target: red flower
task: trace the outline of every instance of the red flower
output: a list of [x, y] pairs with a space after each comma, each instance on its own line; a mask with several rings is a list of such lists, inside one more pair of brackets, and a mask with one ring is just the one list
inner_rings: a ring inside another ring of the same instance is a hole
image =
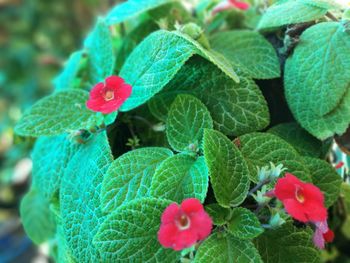
[[94, 86], [90, 92], [90, 97], [86, 104], [87, 108], [93, 111], [100, 112], [104, 114], [108, 114], [118, 110], [127, 98], [131, 95], [132, 87], [125, 83], [123, 79], [117, 76], [111, 76], [105, 79], [105, 83], [100, 82]]
[[316, 229], [313, 237], [313, 241], [316, 247], [317, 247], [320, 249], [324, 249], [325, 247], [325, 243], [329, 243], [333, 241], [334, 237], [334, 232], [328, 228], [327, 220], [323, 222], [317, 222], [315, 223]]
[[161, 219], [161, 225], [158, 234], [158, 239], [161, 245], [168, 248], [172, 248], [175, 250], [181, 250], [190, 247], [196, 243], [197, 241], [205, 239], [210, 233], [212, 228], [212, 221], [208, 214], [205, 211], [201, 203], [196, 198], [190, 198], [184, 200], [180, 206], [174, 202], [166, 208], [163, 213]]
[[327, 211], [324, 205], [324, 198], [323, 194], [318, 187], [310, 183], [305, 183], [301, 181], [293, 175], [287, 173], [285, 177], [278, 179], [275, 188], [275, 194], [278, 199], [283, 203], [286, 210], [293, 218], [302, 222], [319, 222], [327, 220]]
[[342, 168], [344, 166], [344, 162], [341, 161], [337, 164], [336, 164], [335, 168], [338, 169]]
[[215, 14], [222, 11], [228, 10], [234, 8], [242, 10], [246, 10], [250, 7], [249, 3], [243, 2], [244, 1], [231, 0], [228, 0], [224, 1], [215, 6], [213, 10], [213, 14]]

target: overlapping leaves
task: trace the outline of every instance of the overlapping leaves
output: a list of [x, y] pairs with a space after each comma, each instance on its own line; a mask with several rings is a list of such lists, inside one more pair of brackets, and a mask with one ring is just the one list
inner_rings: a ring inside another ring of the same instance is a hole
[[309, 132], [320, 139], [324, 139], [335, 134], [340, 134], [344, 133], [350, 122], [350, 91], [349, 87], [350, 83], [349, 74], [350, 56], [348, 50], [350, 46], [350, 36], [342, 25], [336, 22], [320, 23], [306, 30], [301, 36], [299, 43], [292, 56], [288, 58], [285, 71], [285, 91], [288, 104], [298, 122]]
[[253, 81], [249, 78], [241, 77], [239, 84], [233, 81], [212, 64], [200, 58], [196, 57], [186, 63], [172, 81], [165, 87], [164, 91], [153, 98], [149, 103], [150, 109], [155, 116], [161, 120], [165, 121], [171, 104], [178, 94], [187, 93], [195, 96], [203, 102], [208, 109], [213, 119], [214, 127], [225, 134], [230, 135], [238, 135], [262, 129], [268, 125], [269, 121], [269, 114], [266, 102], [261, 92]]

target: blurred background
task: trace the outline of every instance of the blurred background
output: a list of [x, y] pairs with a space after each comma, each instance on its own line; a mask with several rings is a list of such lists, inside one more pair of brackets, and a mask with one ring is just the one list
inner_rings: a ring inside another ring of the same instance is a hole
[[[102, 15], [119, 1], [114, 0], [0, 0], [0, 263], [14, 262], [18, 263], [39, 262], [49, 262], [47, 244], [36, 248], [26, 236], [21, 226], [18, 211], [21, 198], [29, 186], [32, 163], [30, 157], [30, 151], [34, 142], [33, 138], [19, 138], [14, 135], [13, 128], [23, 111], [29, 107], [40, 98], [50, 93], [53, 89], [52, 81], [61, 70], [65, 61], [71, 53], [81, 48], [83, 40], [98, 16]], [[334, 164], [344, 163], [345, 165], [337, 170], [342, 176], [348, 180], [350, 157], [343, 154], [350, 151], [350, 128], [346, 135], [336, 139], [343, 151], [334, 144], [331, 160]], [[346, 218], [343, 226], [341, 243], [344, 251], [350, 251], [350, 213]], [[324, 261], [332, 262], [338, 252], [324, 252]], [[350, 200], [350, 188], [347, 183], [343, 194]], [[350, 255], [341, 257], [340, 262], [350, 262]]]
[[97, 0], [0, 0], [0, 263], [14, 262], [18, 263], [25, 262], [49, 262], [47, 257], [48, 249], [44, 246], [37, 249], [23, 232], [18, 214], [19, 201], [27, 189], [29, 183], [32, 164], [30, 158], [30, 152], [33, 142], [31, 138], [24, 140], [13, 135], [13, 127], [23, 111], [30, 106], [37, 100], [51, 92], [53, 88], [52, 81], [60, 71], [64, 62], [72, 52], [80, 48], [85, 36], [94, 23], [97, 16], [104, 13], [119, 1]]

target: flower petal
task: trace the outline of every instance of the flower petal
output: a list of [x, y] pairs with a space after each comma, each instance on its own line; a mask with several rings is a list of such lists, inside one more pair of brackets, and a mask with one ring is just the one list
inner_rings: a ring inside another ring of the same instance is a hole
[[291, 174], [287, 173], [285, 177], [281, 178], [278, 179], [275, 188], [275, 194], [278, 199], [282, 201], [285, 199], [295, 199], [296, 187], [298, 186], [302, 187], [303, 183], [303, 182], [298, 179], [298, 178]]
[[122, 85], [123, 85], [124, 81], [124, 79], [118, 76], [112, 75], [114, 76], [107, 77], [105, 80], [106, 86], [109, 88], [115, 89]]
[[204, 209], [202, 205], [198, 199], [194, 198], [188, 198], [183, 201], [181, 205], [181, 208], [186, 214], [191, 215], [191, 214], [199, 212], [204, 210]]
[[202, 212], [199, 212], [190, 217], [191, 223], [191, 228], [195, 229], [197, 233], [198, 237], [198, 240], [202, 240], [206, 238], [211, 233], [212, 227], [212, 220], [207, 213], [203, 210]]
[[283, 201], [283, 203], [288, 214], [290, 214], [293, 218], [302, 222], [306, 222], [310, 219], [306, 216], [304, 206], [296, 200], [292, 199], [287, 199]]
[[174, 243], [176, 242], [176, 238], [178, 235], [179, 231], [175, 224], [174, 223], [170, 223], [168, 224], [162, 224], [159, 231], [158, 232], [158, 240], [162, 246], [170, 248], [173, 247]]
[[178, 204], [174, 203], [172, 203], [165, 209], [161, 217], [161, 221], [163, 224], [174, 223], [175, 221], [175, 219], [180, 210]]

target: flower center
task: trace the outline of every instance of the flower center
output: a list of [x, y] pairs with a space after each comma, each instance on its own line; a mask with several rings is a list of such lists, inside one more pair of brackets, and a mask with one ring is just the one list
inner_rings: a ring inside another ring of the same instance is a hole
[[190, 226], [190, 220], [187, 215], [183, 214], [176, 220], [176, 223], [177, 227], [181, 230], [185, 230], [189, 228]]
[[105, 101], [109, 101], [114, 99], [114, 91], [112, 90], [107, 89], [104, 93], [103, 98], [104, 96]]
[[303, 203], [304, 203], [305, 199], [304, 194], [303, 196], [302, 189], [299, 187], [296, 189], [295, 196], [298, 202]]

